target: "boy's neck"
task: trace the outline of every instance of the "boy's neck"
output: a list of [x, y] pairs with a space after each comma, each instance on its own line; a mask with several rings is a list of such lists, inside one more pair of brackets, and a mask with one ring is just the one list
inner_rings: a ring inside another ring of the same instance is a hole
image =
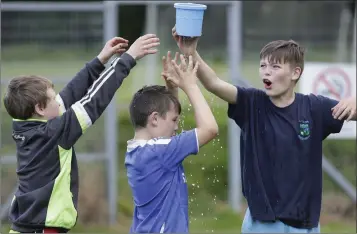
[[146, 130], [147, 129], [138, 129], [140, 130], [136, 130], [135, 133], [133, 140], [144, 140], [148, 141], [148, 140], [152, 139], [151, 133], [150, 135]]
[[271, 102], [276, 106], [280, 108], [282, 108], [286, 107], [290, 105], [294, 102], [295, 98], [295, 93], [293, 88], [289, 89], [284, 93], [282, 95], [274, 97], [270, 97]]
[[33, 114], [33, 116], [28, 119], [31, 119], [36, 120], [47, 121], [47, 119], [45, 117], [41, 116], [35, 114], [34, 116]]

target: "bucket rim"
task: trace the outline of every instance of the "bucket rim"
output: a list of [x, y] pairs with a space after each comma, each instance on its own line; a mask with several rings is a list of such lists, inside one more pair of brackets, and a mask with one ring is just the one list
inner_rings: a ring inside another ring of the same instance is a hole
[[188, 3], [175, 3], [174, 6], [176, 8], [182, 9], [195, 10], [206, 10], [207, 8], [207, 6], [202, 4]]

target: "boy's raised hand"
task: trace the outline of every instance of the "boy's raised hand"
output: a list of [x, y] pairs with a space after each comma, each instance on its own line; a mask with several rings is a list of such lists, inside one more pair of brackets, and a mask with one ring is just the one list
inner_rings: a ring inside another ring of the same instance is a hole
[[179, 36], [176, 32], [176, 27], [175, 25], [172, 29], [172, 34], [173, 38], [177, 44], [177, 45], [181, 52], [182, 53], [186, 56], [192, 55], [196, 52], [198, 40], [199, 40], [199, 37], [195, 37], [191, 38]]
[[115, 37], [106, 42], [106, 43], [104, 47], [98, 56], [97, 56], [99, 60], [100, 60], [102, 64], [106, 64], [109, 60], [114, 54], [121, 54], [125, 52], [127, 47], [128, 47], [128, 40], [125, 39], [120, 37]]
[[[162, 64], [163, 70], [161, 74], [162, 78], [165, 80], [166, 86], [169, 89], [174, 89], [178, 87], [175, 83], [169, 80], [168, 77], [173, 76], [172, 80], [173, 78], [174, 80], [176, 76], [178, 76], [171, 62], [172, 58], [171, 57], [171, 52], [169, 51], [168, 50], [166, 58], [164, 55], [162, 58]], [[174, 61], [178, 61], [179, 54], [180, 53], [176, 52]]]
[[174, 75], [168, 77], [167, 79], [175, 84], [179, 87], [184, 91], [186, 92], [187, 89], [193, 86], [197, 85], [197, 77], [196, 75], [198, 67], [198, 61], [193, 67], [193, 61], [192, 56], [189, 56], [189, 62], [187, 66], [184, 56], [182, 54], [180, 55], [181, 63], [179, 66], [175, 60], [172, 60], [171, 63], [173, 66], [174, 70], [177, 74], [176, 76]]
[[154, 48], [160, 44], [159, 39], [155, 34], [146, 34], [146, 35], [139, 37], [130, 47], [127, 52], [127, 54], [131, 55], [135, 60], [138, 60], [149, 54], [153, 54], [157, 53], [158, 50]]

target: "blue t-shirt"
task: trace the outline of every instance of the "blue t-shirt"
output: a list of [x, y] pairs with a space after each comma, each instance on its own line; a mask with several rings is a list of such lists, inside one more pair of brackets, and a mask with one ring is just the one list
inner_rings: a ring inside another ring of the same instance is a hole
[[236, 122], [242, 131], [241, 140], [242, 144], [241, 151], [241, 170], [243, 194], [247, 200], [253, 219], [261, 221], [271, 221], [280, 220], [289, 225], [301, 228], [312, 228], [318, 226], [321, 208], [322, 188], [322, 142], [330, 133], [339, 133], [344, 122], [333, 118], [331, 109], [339, 102], [322, 96], [306, 95], [296, 93], [294, 103], [284, 108], [280, 108], [274, 105], [266, 93], [258, 89], [237, 87], [238, 92], [236, 105], [229, 104], [228, 116]]
[[133, 221], [130, 232], [133, 233], [189, 233], [188, 206], [188, 197], [187, 184], [182, 163], [187, 156], [198, 153], [199, 148], [196, 131], [196, 129], [184, 132], [176, 136], [166, 139], [160, 138], [147, 141], [143, 140], [132, 140], [128, 142], [125, 164], [127, 171], [128, 181], [132, 191], [134, 202], [134, 208]]

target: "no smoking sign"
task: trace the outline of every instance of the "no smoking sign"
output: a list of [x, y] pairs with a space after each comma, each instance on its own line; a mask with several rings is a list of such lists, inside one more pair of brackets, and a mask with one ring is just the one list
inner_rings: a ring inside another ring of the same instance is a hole
[[316, 78], [313, 84], [313, 93], [325, 96], [334, 99], [339, 100], [351, 96], [351, 88], [352, 90], [350, 79], [346, 72], [339, 68], [335, 68], [331, 67], [319, 73]]
[[[312, 62], [307, 64], [306, 62], [303, 74], [301, 78], [300, 85], [300, 92], [308, 95], [312, 93], [316, 95], [321, 95], [338, 101], [339, 100], [350, 97], [356, 95], [356, 64], [328, 63], [320, 63]], [[342, 128], [340, 133], [336, 134], [332, 134], [327, 138], [340, 139], [356, 139], [356, 121], [350, 121], [352, 122], [345, 123]]]

